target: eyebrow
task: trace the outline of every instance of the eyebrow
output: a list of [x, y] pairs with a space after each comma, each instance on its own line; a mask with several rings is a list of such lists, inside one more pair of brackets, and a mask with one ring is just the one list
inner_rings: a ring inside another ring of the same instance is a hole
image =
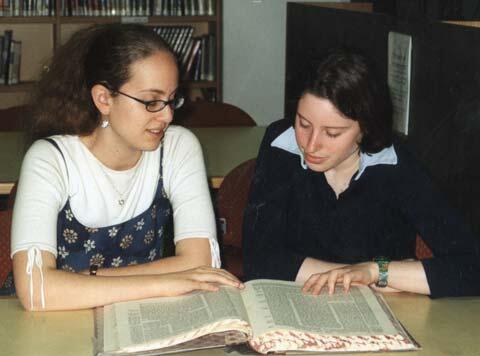
[[177, 92], [178, 91], [178, 87], [177, 87], [169, 94], [167, 94], [164, 90], [151, 88], [152, 89], [149, 89], [141, 90], [140, 93], [145, 93], [143, 92], [150, 93], [156, 93], [162, 95], [169, 95], [169, 96]]
[[[351, 127], [349, 126], [326, 126], [323, 128], [328, 129], [347, 129]], [[298, 111], [297, 110], [297, 115], [302, 119], [307, 121], [311, 124], [313, 123], [309, 120], [303, 115]]]

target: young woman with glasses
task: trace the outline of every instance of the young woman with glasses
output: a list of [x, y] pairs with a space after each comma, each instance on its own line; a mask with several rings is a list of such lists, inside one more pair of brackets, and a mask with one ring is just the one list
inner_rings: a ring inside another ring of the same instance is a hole
[[[51, 310], [89, 308], [120, 301], [150, 297], [179, 295], [195, 290], [216, 290], [219, 284], [243, 287], [235, 277], [221, 269], [214, 216], [208, 188], [201, 148], [193, 134], [185, 128], [170, 126], [174, 111], [184, 103], [178, 92], [178, 68], [174, 56], [159, 36], [145, 26], [116, 24], [93, 27], [77, 32], [54, 56], [48, 70], [41, 79], [32, 102], [32, 122], [30, 126], [33, 142], [26, 155], [22, 166], [15, 205], [12, 229], [12, 251], [16, 292], [26, 310]], [[175, 241], [174, 256], [167, 257], [169, 241]]]

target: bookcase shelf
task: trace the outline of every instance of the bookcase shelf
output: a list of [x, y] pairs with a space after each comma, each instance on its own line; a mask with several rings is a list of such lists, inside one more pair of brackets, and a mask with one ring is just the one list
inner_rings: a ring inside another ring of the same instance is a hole
[[20, 68], [20, 83], [13, 85], [0, 85], [0, 109], [22, 104], [27, 97], [39, 75], [44, 64], [61, 44], [65, 43], [74, 32], [89, 25], [115, 23], [140, 23], [150, 26], [193, 26], [193, 36], [200, 36], [210, 34], [215, 34], [215, 67], [214, 80], [206, 81], [199, 81], [187, 80], [182, 83], [194, 101], [201, 99], [222, 101], [222, 0], [215, 0], [215, 15], [181, 16], [63, 16], [58, 3], [55, 16], [0, 16], [0, 36], [6, 30], [13, 30], [13, 39], [22, 42], [22, 52]]
[[28, 23], [33, 24], [52, 24], [56, 23], [56, 17], [46, 16], [27, 16], [23, 17], [17, 16], [12, 17], [0, 16], [0, 24], [24, 24]]
[[28, 91], [32, 90], [33, 86], [34, 86], [35, 82], [21, 82], [21, 83], [10, 85], [0, 85], [0, 93], [24, 92], [28, 92]]

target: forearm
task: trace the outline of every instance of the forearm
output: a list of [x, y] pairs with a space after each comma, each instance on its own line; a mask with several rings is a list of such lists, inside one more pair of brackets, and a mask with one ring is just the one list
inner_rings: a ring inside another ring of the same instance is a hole
[[195, 256], [183, 255], [178, 255], [157, 260], [148, 263], [126, 266], [115, 268], [104, 268], [98, 269], [97, 274], [99, 276], [123, 276], [146, 275], [156, 275], [181, 271], [205, 265], [210, 267], [211, 263], [211, 258], [209, 253]]
[[[397, 290], [416, 293], [430, 295], [430, 290], [423, 265], [420, 261], [393, 261], [389, 263], [388, 270], [388, 287], [393, 288]], [[376, 269], [376, 279], [378, 282], [378, 266], [374, 266]], [[380, 287], [378, 290], [382, 290]]]
[[212, 254], [209, 239], [205, 238], [189, 238], [181, 240], [176, 244], [175, 250], [175, 256], [163, 258], [147, 263], [120, 267], [116, 268], [102, 268], [97, 271], [97, 275], [102, 276], [121, 276], [144, 275], [156, 275], [181, 271], [201, 266], [212, 266]]
[[[41, 298], [41, 284], [40, 273], [38, 269], [34, 269], [33, 277], [33, 301], [30, 300], [29, 290], [29, 286], [24, 285], [16, 286], [19, 297], [26, 310], [37, 311], [66, 310], [92, 308], [118, 302], [166, 295], [166, 291], [162, 289], [162, 283], [157, 282], [158, 277], [149, 275], [140, 276], [107, 277], [97, 276], [95, 277], [53, 269], [43, 270], [44, 278], [45, 308], [42, 307]], [[19, 291], [23, 289], [23, 293]]]
[[336, 268], [340, 268], [346, 266], [346, 264], [328, 262], [309, 257], [307, 257], [303, 263], [298, 271], [295, 281], [299, 283], [303, 283], [313, 274], [324, 273]]

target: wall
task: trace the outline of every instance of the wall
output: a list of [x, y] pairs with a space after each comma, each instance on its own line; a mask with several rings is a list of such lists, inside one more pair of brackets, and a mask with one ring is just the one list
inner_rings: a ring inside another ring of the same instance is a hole
[[[246, 111], [261, 126], [265, 126], [283, 116], [284, 110], [285, 66], [286, 22], [286, 0], [223, 0], [223, 97], [224, 101], [239, 107]], [[290, 2], [322, 2], [322, 0], [287, 0]]]

